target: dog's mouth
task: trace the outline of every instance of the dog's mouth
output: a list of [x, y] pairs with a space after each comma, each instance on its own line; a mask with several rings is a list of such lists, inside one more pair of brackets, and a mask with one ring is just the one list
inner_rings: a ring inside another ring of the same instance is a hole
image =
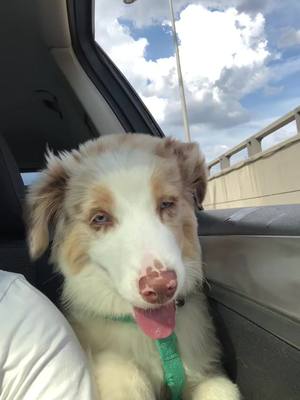
[[176, 313], [175, 301], [155, 309], [143, 309], [134, 307], [135, 319], [137, 324], [144, 333], [151, 338], [155, 340], [165, 338], [171, 335], [175, 328], [175, 311]]

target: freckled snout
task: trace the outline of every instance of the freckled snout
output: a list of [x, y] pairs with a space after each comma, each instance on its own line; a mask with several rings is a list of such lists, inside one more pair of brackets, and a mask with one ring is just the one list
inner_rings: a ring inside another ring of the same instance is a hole
[[173, 297], [176, 291], [177, 287], [177, 276], [175, 272], [171, 270], [164, 270], [148, 267], [145, 274], [140, 277], [138, 284], [139, 288], [139, 292], [144, 300], [149, 303], [154, 304], [163, 304], [169, 300]]

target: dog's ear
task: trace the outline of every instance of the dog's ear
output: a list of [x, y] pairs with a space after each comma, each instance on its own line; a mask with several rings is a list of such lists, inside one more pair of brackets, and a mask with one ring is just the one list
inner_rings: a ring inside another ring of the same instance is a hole
[[49, 228], [50, 224], [55, 224], [61, 213], [67, 182], [69, 178], [62, 159], [53, 155], [49, 150], [46, 157], [47, 163], [47, 168], [42, 171], [38, 181], [31, 186], [27, 194], [25, 210], [25, 219], [27, 227], [27, 236], [29, 248], [29, 252], [32, 259], [37, 259], [44, 253], [48, 246], [49, 242]]
[[176, 157], [179, 167], [184, 185], [194, 196], [198, 206], [201, 207], [206, 193], [207, 185], [207, 178], [208, 174], [205, 159], [197, 143], [184, 143], [172, 138], [167, 138], [162, 140], [162, 142], [159, 146], [158, 154], [166, 157]]

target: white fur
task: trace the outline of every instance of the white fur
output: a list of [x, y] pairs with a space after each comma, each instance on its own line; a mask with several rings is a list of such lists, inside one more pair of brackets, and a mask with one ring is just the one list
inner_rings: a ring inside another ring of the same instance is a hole
[[[194, 259], [182, 258], [181, 249], [176, 240], [173, 231], [162, 222], [157, 214], [150, 181], [158, 159], [154, 154], [139, 150], [121, 149], [98, 156], [87, 154], [80, 163], [66, 155], [64, 162], [70, 176], [64, 207], [71, 209], [79, 197], [84, 198], [88, 196], [87, 189], [98, 184], [108, 187], [114, 197], [117, 226], [103, 234], [94, 234], [87, 245], [89, 262], [75, 275], [60, 249], [60, 244], [64, 239], [65, 220], [61, 218], [56, 227], [54, 259], [65, 278], [63, 297], [69, 309], [70, 318], [83, 346], [90, 352], [99, 389], [100, 400], [153, 400], [159, 398], [163, 379], [162, 367], [155, 344], [134, 324], [106, 320], [103, 316], [133, 314], [133, 307], [151, 307], [142, 298], [139, 292], [137, 283], [147, 264], [143, 260], [151, 258], [159, 260], [163, 266], [176, 272], [178, 281], [177, 295], [187, 295], [185, 307], [177, 308], [176, 323], [176, 332], [181, 356], [186, 370], [187, 382], [184, 394], [184, 400], [236, 400], [240, 399], [237, 387], [223, 376], [219, 364], [219, 348], [204, 297], [196, 286], [202, 279], [201, 254]], [[83, 154], [86, 148], [81, 148]]]
[[[139, 276], [143, 274], [145, 267], [143, 260], [146, 256], [159, 260], [166, 268], [174, 270], [177, 274], [178, 286], [177, 292], [188, 292], [197, 280], [202, 279], [202, 272], [198, 265], [196, 271], [197, 277], [193, 276], [193, 280], [186, 279], [186, 271], [181, 256], [180, 250], [172, 233], [160, 220], [157, 214], [150, 186], [150, 181], [154, 168], [153, 156], [149, 157], [147, 153], [131, 151], [131, 154], [118, 152], [118, 158], [107, 154], [100, 158], [91, 158], [87, 160], [83, 171], [79, 170], [71, 179], [70, 185], [75, 186], [79, 192], [81, 183], [89, 180], [91, 185], [98, 182], [110, 189], [117, 205], [115, 216], [118, 221], [118, 226], [104, 235], [95, 237], [89, 244], [90, 265], [85, 267], [83, 274], [74, 279], [70, 276], [70, 281], [75, 289], [80, 291], [83, 281], [85, 284], [82, 296], [91, 295], [93, 286], [97, 286], [96, 292], [92, 294], [94, 301], [99, 295], [99, 289], [106, 281], [105, 293], [111, 290], [121, 295], [121, 302], [125, 304], [116, 307], [116, 314], [129, 311], [128, 305], [134, 305], [140, 307], [150, 307], [139, 294], [136, 282]], [[110, 314], [112, 310], [110, 304], [106, 311], [103, 301], [104, 296], [100, 295], [97, 311], [101, 308], [104, 314]], [[68, 266], [64, 264], [64, 258], [60, 258], [59, 263], [65, 275], [70, 275]], [[87, 291], [86, 281], [90, 281]], [[101, 171], [108, 171], [102, 176]], [[126, 169], [122, 168], [126, 162]], [[89, 175], [85, 176], [88, 170]]]
[[193, 394], [192, 400], [220, 400], [235, 399], [239, 399], [240, 397], [239, 391], [236, 385], [234, 385], [227, 379], [223, 376], [216, 376], [209, 378], [199, 385]]
[[[153, 342], [141, 332], [137, 326], [129, 323], [109, 321], [104, 321], [100, 318], [92, 318], [78, 312], [77, 321], [73, 321], [73, 325], [80, 339], [84, 346], [89, 346], [93, 355], [93, 365], [100, 393], [100, 399], [123, 400], [129, 399], [154, 400], [159, 398], [163, 376], [161, 364], [156, 348]], [[239, 392], [236, 386], [223, 376], [218, 366], [219, 352], [218, 345], [215, 339], [213, 326], [207, 312], [205, 299], [200, 295], [194, 295], [189, 299], [184, 307], [177, 310], [177, 317], [176, 332], [178, 340], [180, 353], [185, 367], [188, 383], [182, 400], [240, 400]]]

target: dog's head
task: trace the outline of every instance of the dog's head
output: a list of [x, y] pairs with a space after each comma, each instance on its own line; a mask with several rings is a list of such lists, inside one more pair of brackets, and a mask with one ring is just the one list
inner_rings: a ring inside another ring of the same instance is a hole
[[78, 150], [56, 156], [48, 153], [47, 166], [38, 182], [31, 187], [27, 199], [29, 248], [32, 258], [38, 258], [49, 245], [49, 226], [53, 227], [52, 259], [65, 276], [67, 296], [87, 309], [102, 308], [116, 308], [128, 311], [129, 307], [156, 308], [160, 305], [172, 302], [177, 295], [189, 292], [202, 277], [201, 258], [194, 207], [195, 197], [201, 204], [206, 190], [206, 166], [197, 144], [185, 144], [172, 139], [159, 139], [144, 135], [113, 135], [83, 144]]

